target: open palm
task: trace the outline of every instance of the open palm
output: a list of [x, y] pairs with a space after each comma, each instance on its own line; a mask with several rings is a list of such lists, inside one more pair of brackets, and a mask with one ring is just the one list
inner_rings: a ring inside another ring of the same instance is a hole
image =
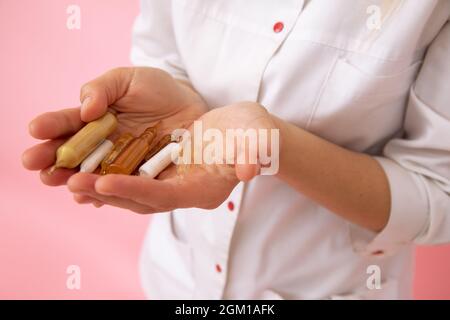
[[256, 174], [251, 168], [251, 174], [238, 174], [245, 171], [229, 165], [206, 165], [170, 166], [155, 179], [144, 177], [109, 174], [103, 177], [96, 174], [78, 173], [73, 169], [58, 169], [50, 175], [47, 169], [55, 162], [55, 151], [68, 137], [76, 132], [87, 122], [99, 118], [110, 108], [116, 111], [119, 125], [112, 139], [124, 132], [130, 132], [135, 135], [139, 135], [148, 127], [158, 122], [160, 135], [172, 132], [176, 128], [189, 127], [193, 121], [199, 119], [203, 121], [206, 127], [215, 127], [222, 131], [232, 127], [246, 127], [253, 123], [263, 124], [267, 114], [258, 104], [246, 103], [216, 109], [207, 113], [207, 107], [200, 96], [187, 84], [176, 80], [163, 71], [151, 68], [121, 68], [115, 69], [88, 83], [81, 90], [82, 108], [67, 109], [38, 116], [30, 125], [30, 134], [36, 138], [48, 140], [27, 150], [23, 156], [24, 166], [29, 170], [41, 170], [41, 179], [45, 184], [54, 186], [66, 184], [78, 203], [92, 203], [97, 206], [106, 204], [142, 213], [162, 212], [187, 207], [214, 208], [224, 201], [239, 181], [238, 176], [244, 181]]
[[[172, 211], [173, 209], [194, 207], [206, 209], [216, 208], [227, 198], [240, 179], [247, 180], [258, 174], [258, 165], [243, 164], [239, 165], [228, 165], [224, 163], [208, 163], [204, 162], [196, 164], [183, 157], [181, 158], [188, 160], [187, 164], [172, 165], [160, 174], [157, 180], [145, 177], [109, 174], [105, 176], [100, 176], [93, 174], [76, 174], [68, 182], [69, 189], [76, 194], [75, 199], [81, 203], [92, 203], [98, 206], [106, 204], [128, 209], [140, 213], [151, 213]], [[214, 128], [223, 132], [230, 128], [270, 128], [274, 126], [264, 108], [254, 103], [242, 103], [219, 108], [202, 115], [199, 119], [205, 128]], [[193, 127], [189, 128], [192, 136]]]

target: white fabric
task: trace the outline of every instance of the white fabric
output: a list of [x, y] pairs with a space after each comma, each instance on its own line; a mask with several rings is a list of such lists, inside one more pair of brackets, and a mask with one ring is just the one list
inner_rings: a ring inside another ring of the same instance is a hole
[[[392, 207], [388, 224], [380, 234], [374, 234], [343, 220], [297, 192], [275, 177], [261, 176], [244, 185], [240, 184], [220, 207], [210, 211], [191, 209], [154, 215], [142, 253], [141, 273], [143, 286], [149, 298], [259, 299], [410, 298], [413, 265], [412, 243], [433, 244], [450, 241], [450, 51], [449, 0], [357, 0], [313, 0], [306, 2], [299, 0], [142, 0], [142, 12], [134, 25], [132, 59], [134, 64], [162, 68], [178, 78], [189, 80], [212, 108], [244, 100], [258, 101], [279, 117], [349, 149], [374, 155], [386, 172], [391, 187]], [[381, 267], [382, 285], [380, 291], [367, 288], [367, 267], [373, 263]], [[382, 12], [380, 29], [369, 28], [373, 14], [366, 9], [377, 4]], [[284, 26], [281, 32], [274, 32], [273, 25], [281, 21]], [[234, 209], [229, 210], [228, 201], [233, 201]]]

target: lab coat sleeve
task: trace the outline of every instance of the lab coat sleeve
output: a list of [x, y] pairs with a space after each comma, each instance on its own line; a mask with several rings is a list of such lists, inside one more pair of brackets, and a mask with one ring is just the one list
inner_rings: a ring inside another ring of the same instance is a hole
[[448, 21], [429, 48], [420, 72], [414, 85], [411, 89], [408, 105], [405, 116], [403, 137], [389, 141], [386, 145], [382, 156], [376, 158], [386, 173], [389, 183], [391, 195], [391, 208], [389, 221], [384, 229], [378, 234], [373, 237], [368, 237], [365, 242], [355, 233], [353, 237], [359, 251], [364, 254], [390, 255], [396, 252], [404, 246], [412, 244], [438, 244], [450, 242], [450, 86], [450, 26]]
[[131, 60], [134, 65], [139, 66], [145, 66], [157, 68], [164, 70], [173, 76], [178, 79], [187, 80], [187, 76], [178, 53], [172, 22], [171, 0], [141, 0], [141, 10], [133, 25], [132, 37]]

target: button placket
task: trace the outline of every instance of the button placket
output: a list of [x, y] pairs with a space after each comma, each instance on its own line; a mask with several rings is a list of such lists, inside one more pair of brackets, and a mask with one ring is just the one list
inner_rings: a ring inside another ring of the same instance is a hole
[[217, 237], [217, 243], [216, 245], [217, 249], [214, 255], [214, 259], [210, 267], [214, 270], [215, 276], [217, 283], [221, 285], [222, 293], [227, 280], [227, 271], [229, 259], [229, 250], [232, 236], [239, 212], [241, 199], [243, 194], [243, 183], [239, 183], [233, 191], [227, 200], [218, 208], [217, 217], [214, 221], [214, 227]]

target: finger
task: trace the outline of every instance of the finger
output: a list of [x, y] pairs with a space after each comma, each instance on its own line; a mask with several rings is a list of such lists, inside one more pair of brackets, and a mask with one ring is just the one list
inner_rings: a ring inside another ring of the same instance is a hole
[[76, 202], [80, 204], [92, 204], [96, 207], [99, 208], [103, 206], [104, 204], [103, 202], [99, 201], [96, 199], [87, 195], [81, 194], [74, 194], [73, 197]]
[[70, 191], [74, 193], [96, 193], [95, 188], [95, 183], [96, 181], [100, 176], [96, 174], [86, 173], [77, 173], [73, 175], [72, 175], [68, 181], [67, 180], [67, 185]]
[[64, 143], [64, 139], [59, 139], [55, 140], [51, 140], [34, 146], [26, 150], [22, 155], [22, 163], [25, 168], [29, 170], [41, 170], [49, 167], [55, 162], [56, 158], [56, 151], [59, 146]]
[[80, 204], [88, 204], [92, 203], [97, 200], [93, 198], [83, 194], [74, 193], [73, 196], [74, 201]]
[[125, 209], [128, 209], [135, 212], [145, 214], [154, 212], [152, 209], [145, 205], [137, 203], [133, 200], [120, 198], [121, 197], [103, 195], [96, 192], [95, 188], [95, 184], [96, 180], [98, 180], [100, 176], [94, 174], [78, 173], [71, 177], [67, 184], [70, 191], [75, 193], [82, 194], [95, 199], [100, 202], [113, 206]]
[[[119, 197], [132, 200], [138, 203], [146, 205], [153, 208], [158, 212], [169, 211], [182, 205], [188, 203], [188, 193], [183, 184], [176, 185], [177, 178], [165, 180], [164, 181], [136, 176], [116, 175], [112, 174], [103, 176], [96, 181], [95, 186], [96, 191], [100, 194]], [[177, 188], [175, 193], [175, 184]]]
[[43, 140], [48, 139], [54, 139], [73, 134], [85, 125], [81, 120], [80, 115], [80, 108], [72, 108], [70, 109], [65, 109], [54, 112], [48, 112], [40, 115], [30, 122], [29, 127], [30, 135], [35, 138]]
[[123, 209], [125, 209], [141, 214], [149, 214], [157, 212], [149, 207], [145, 205], [139, 204], [131, 200], [121, 198], [113, 196], [107, 196], [101, 195], [97, 193], [88, 193], [84, 194], [81, 194], [91, 199], [95, 202], [91, 202], [95, 205], [99, 203], [112, 206]]
[[50, 168], [48, 168], [40, 171], [40, 178], [43, 183], [49, 186], [56, 186], [65, 185], [71, 176], [75, 174], [76, 173], [76, 169], [69, 169], [61, 168], [57, 169], [50, 174], [49, 171]]
[[108, 107], [124, 96], [127, 91], [134, 74], [133, 68], [117, 68], [109, 71], [97, 78], [89, 82], [82, 86], [80, 94], [80, 100], [82, 104], [81, 109], [81, 119], [86, 122], [87, 122], [97, 119], [105, 113]]

